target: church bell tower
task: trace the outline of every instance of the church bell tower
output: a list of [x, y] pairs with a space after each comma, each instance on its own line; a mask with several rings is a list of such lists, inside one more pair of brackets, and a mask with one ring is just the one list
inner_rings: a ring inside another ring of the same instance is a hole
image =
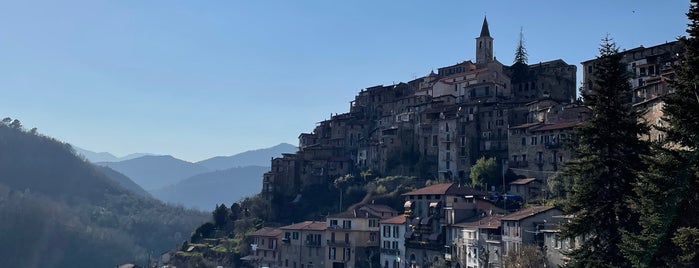
[[484, 19], [481, 31], [480, 36], [476, 38], [476, 64], [484, 64], [493, 61], [493, 39], [490, 35], [488, 25], [487, 18], [484, 17]]

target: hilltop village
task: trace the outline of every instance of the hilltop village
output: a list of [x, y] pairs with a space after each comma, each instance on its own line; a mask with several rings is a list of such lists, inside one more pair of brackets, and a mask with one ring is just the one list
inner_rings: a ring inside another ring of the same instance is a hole
[[[569, 260], [564, 253], [577, 245], [580, 241], [559, 239], [560, 225], [570, 218], [549, 200], [557, 197], [552, 183], [563, 164], [573, 156], [564, 143], [573, 138], [572, 129], [589, 118], [591, 111], [576, 98], [576, 66], [559, 59], [529, 64], [521, 42], [512, 65], [505, 65], [493, 57], [494, 39], [485, 18], [476, 41], [475, 59], [444, 67], [412, 81], [387, 86], [379, 85], [361, 90], [350, 104], [349, 112], [334, 115], [316, 125], [312, 132], [299, 134], [298, 152], [271, 159], [271, 170], [264, 174], [260, 196], [263, 201], [267, 223], [292, 223], [277, 227], [264, 227], [249, 235], [250, 254], [241, 259], [256, 267], [316, 268], [501, 267], [531, 245], [540, 249], [540, 259], [549, 266], [565, 265]], [[643, 120], [649, 125], [663, 125], [661, 97], [669, 92], [668, 83], [675, 77], [672, 68], [683, 48], [677, 41], [649, 47], [640, 47], [623, 51], [623, 62], [631, 74], [631, 84], [634, 90], [633, 106], [646, 111]], [[425, 183], [394, 195], [378, 197], [368, 195], [358, 203], [342, 205], [342, 189], [339, 196], [341, 210], [311, 218], [299, 219], [295, 204], [310, 202], [312, 206], [322, 207], [324, 201], [315, 199], [348, 174], [356, 174], [364, 184], [368, 178], [399, 176], [417, 178]], [[499, 172], [497, 183], [474, 186], [469, 175], [477, 160], [483, 157], [495, 159]], [[583, 74], [581, 90], [593, 90], [594, 59], [582, 62]], [[653, 129], [646, 139], [663, 140], [663, 133]]]
[[[355, 172], [370, 170], [379, 176], [406, 175], [440, 182], [405, 193], [397, 198], [404, 204], [402, 212], [385, 205], [366, 203], [350, 207], [348, 211], [329, 215], [321, 221], [306, 221], [277, 228], [263, 228], [252, 235], [257, 251], [249, 258], [263, 267], [326, 268], [378, 267], [389, 268], [412, 267], [501, 267], [505, 258], [526, 245], [538, 245], [545, 254], [546, 263], [554, 267], [568, 262], [563, 252], [575, 246], [575, 241], [560, 241], [557, 237], [559, 223], [567, 219], [560, 209], [543, 202], [549, 194], [548, 182], [571, 156], [564, 143], [572, 134], [572, 128], [589, 118], [590, 111], [576, 100], [576, 66], [560, 59], [528, 64], [520, 43], [515, 63], [509, 67], [493, 57], [494, 38], [490, 34], [488, 22], [484, 19], [476, 44], [475, 59], [444, 67], [412, 81], [386, 86], [380, 85], [363, 89], [350, 104], [349, 112], [335, 115], [319, 123], [311, 133], [300, 133], [298, 152], [272, 159], [271, 170], [264, 175], [261, 194], [270, 204], [269, 216], [272, 221], [284, 219], [290, 213], [282, 206], [270, 205], [300, 200], [304, 189], [315, 185], [332, 183], [336, 178]], [[647, 48], [639, 47], [622, 52], [624, 62], [632, 73], [633, 105], [647, 111], [644, 118], [648, 124], [662, 125], [661, 96], [669, 92], [668, 81], [674, 77], [672, 65], [683, 48], [677, 41]], [[475, 189], [468, 187], [470, 167], [482, 156], [495, 158], [503, 174], [503, 183]], [[497, 205], [491, 194], [505, 192], [512, 197], [532, 205], [517, 210]], [[594, 58], [583, 63], [583, 90], [592, 90]], [[648, 139], [659, 140], [664, 136], [654, 129]], [[504, 170], [517, 175], [506, 180]]]

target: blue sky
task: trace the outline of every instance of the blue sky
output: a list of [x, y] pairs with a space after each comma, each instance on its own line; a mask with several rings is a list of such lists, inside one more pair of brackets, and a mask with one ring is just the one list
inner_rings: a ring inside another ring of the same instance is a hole
[[440, 67], [475, 58], [474, 39], [480, 32], [483, 16], [487, 16], [497, 59], [506, 64], [511, 64], [521, 27], [531, 63], [559, 58], [576, 65], [595, 56], [600, 39], [609, 34], [621, 48], [654, 45], [670, 41], [685, 33], [689, 1], [385, 1], [366, 0], [346, 1], [129, 1], [28, 1], [0, 1], [0, 116], [20, 119], [27, 128], [37, 127], [39, 132], [93, 151], [106, 151], [119, 156], [137, 152], [165, 154], [192, 161], [276, 145], [281, 142], [297, 144], [298, 133], [312, 131], [316, 123], [329, 118], [330, 114], [348, 112], [349, 103], [362, 88], [411, 80]]

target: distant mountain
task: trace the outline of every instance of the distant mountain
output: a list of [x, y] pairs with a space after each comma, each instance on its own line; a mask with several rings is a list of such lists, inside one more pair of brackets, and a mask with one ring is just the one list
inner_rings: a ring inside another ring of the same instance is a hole
[[88, 160], [93, 163], [104, 162], [116, 162], [128, 160], [145, 156], [150, 155], [154, 155], [156, 154], [144, 153], [135, 153], [131, 154], [121, 157], [117, 157], [110, 153], [106, 152], [95, 152], [77, 147], [78, 146], [73, 146], [73, 147], [77, 154], [84, 156]]
[[125, 175], [106, 166], [95, 165], [95, 168], [117, 183], [122, 187], [132, 192], [140, 195], [146, 197], [152, 197], [151, 194], [146, 191], [133, 181]]
[[143, 156], [138, 158], [117, 162], [101, 162], [96, 164], [107, 166], [127, 176], [139, 185], [148, 191], [168, 186], [195, 175], [204, 173], [209, 171], [209, 169], [201, 165], [181, 160], [167, 155], [165, 156]]
[[269, 171], [269, 167], [255, 166], [246, 166], [201, 174], [193, 176], [174, 185], [168, 186], [151, 192], [155, 197], [163, 201], [171, 203], [179, 204], [189, 207], [207, 211], [213, 210], [215, 205], [223, 203], [228, 206], [244, 197], [255, 195], [261, 191], [262, 183], [261, 184], [262, 177], [265, 172]]
[[160, 201], [135, 194], [119, 185], [92, 164], [76, 156], [70, 145], [45, 136], [0, 123], [0, 220], [0, 238], [2, 267], [113, 267], [117, 264], [132, 261], [144, 262], [150, 253], [160, 253], [175, 246], [188, 238], [191, 231], [209, 218], [211, 214], [166, 205]]
[[252, 166], [270, 166], [270, 161], [272, 157], [281, 157], [282, 153], [294, 153], [298, 150], [296, 146], [286, 143], [281, 143], [281, 144], [268, 148], [247, 151], [245, 152], [229, 156], [219, 156], [200, 161], [196, 163], [205, 167], [211, 170], [223, 170], [235, 167]]

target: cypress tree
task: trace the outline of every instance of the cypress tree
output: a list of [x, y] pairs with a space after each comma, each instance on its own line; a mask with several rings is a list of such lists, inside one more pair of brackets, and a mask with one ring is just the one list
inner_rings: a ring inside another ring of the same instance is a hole
[[621, 56], [615, 43], [608, 37], [603, 40], [599, 50], [600, 54], [594, 64], [594, 83], [591, 91], [583, 91], [583, 104], [591, 109], [592, 115], [590, 119], [575, 129], [575, 141], [572, 150], [576, 158], [565, 165], [564, 174], [574, 180], [565, 208], [566, 212], [574, 216], [562, 229], [563, 237], [576, 239], [581, 245], [570, 253], [573, 267], [625, 267], [630, 265], [621, 252], [623, 234], [639, 232], [638, 215], [631, 204], [635, 194], [633, 190], [639, 173], [645, 170], [646, 166], [640, 159], [649, 152], [648, 143], [638, 138], [648, 132], [648, 127], [638, 120], [643, 114], [634, 109], [631, 102], [632, 90], [626, 68], [621, 62]]
[[666, 133], [666, 140], [656, 149], [657, 153], [651, 164], [651, 171], [642, 177], [637, 189], [639, 196], [638, 205], [641, 216], [640, 223], [643, 228], [641, 232], [628, 238], [629, 259], [638, 267], [678, 266], [695, 267], [699, 262], [699, 109], [699, 16], [698, 0], [693, 0], [687, 15], [690, 22], [687, 30], [688, 36], [679, 39], [686, 51], [680, 58], [680, 64], [675, 67], [676, 79], [671, 85], [674, 91], [663, 99], [665, 103], [663, 110], [668, 126], [660, 129]]

